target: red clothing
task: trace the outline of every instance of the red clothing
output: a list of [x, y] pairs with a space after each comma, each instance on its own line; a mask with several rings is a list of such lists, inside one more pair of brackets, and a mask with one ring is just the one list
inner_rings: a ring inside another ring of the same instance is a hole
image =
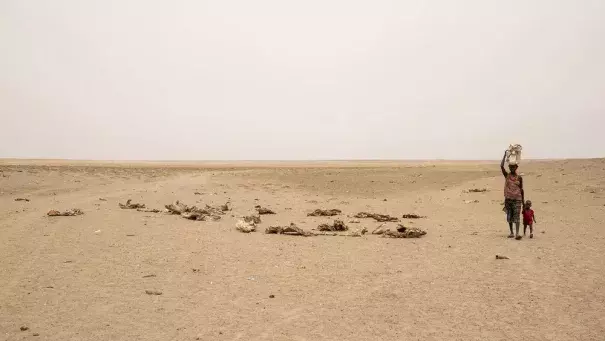
[[533, 224], [534, 220], [534, 211], [531, 209], [527, 210], [524, 210], [523, 213], [523, 221], [524, 225], [529, 225]]
[[505, 179], [504, 193], [504, 197], [507, 199], [522, 200], [523, 196], [522, 197], [521, 182], [522, 181], [520, 176], [516, 174], [508, 174]]

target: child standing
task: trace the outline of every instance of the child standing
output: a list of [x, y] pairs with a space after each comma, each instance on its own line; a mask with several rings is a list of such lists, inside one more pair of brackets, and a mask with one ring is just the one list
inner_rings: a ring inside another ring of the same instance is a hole
[[523, 221], [524, 227], [523, 231], [525, 236], [528, 225], [530, 229], [530, 238], [533, 238], [533, 223], [536, 222], [535, 217], [534, 211], [531, 209], [532, 205], [532, 202], [528, 199], [525, 203], [523, 210]]

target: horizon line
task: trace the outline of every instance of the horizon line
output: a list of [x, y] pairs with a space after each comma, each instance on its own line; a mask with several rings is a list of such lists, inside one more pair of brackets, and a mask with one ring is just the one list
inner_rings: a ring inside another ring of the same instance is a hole
[[[356, 159], [91, 159], [69, 158], [30, 158], [8, 157], [0, 157], [0, 162], [13, 161], [48, 161], [55, 162], [59, 161], [74, 162], [141, 162], [148, 163], [152, 162], [167, 163], [200, 162], [232, 163], [251, 162], [344, 162], [418, 162], [435, 161], [458, 162], [481, 161], [487, 162], [498, 161], [502, 161], [499, 159], [458, 159], [436, 158], [404, 159], [366, 159], [362, 158]], [[570, 160], [592, 160], [603, 159], [604, 157], [562, 157], [560, 158], [533, 158], [523, 159], [520, 161], [547, 161]]]

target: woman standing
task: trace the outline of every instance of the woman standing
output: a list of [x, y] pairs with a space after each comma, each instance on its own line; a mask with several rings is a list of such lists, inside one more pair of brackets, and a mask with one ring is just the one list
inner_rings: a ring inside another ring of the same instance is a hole
[[[501, 170], [505, 179], [504, 191], [505, 201], [505, 209], [507, 216], [507, 221], [509, 225], [510, 233], [509, 238], [515, 237], [518, 241], [522, 238], [519, 234], [520, 224], [520, 215], [524, 200], [523, 180], [521, 176], [517, 174], [518, 164], [509, 164], [510, 173], [507, 172], [504, 166], [507, 154], [506, 150], [501, 163]], [[516, 233], [513, 235], [513, 222], [516, 226]]]

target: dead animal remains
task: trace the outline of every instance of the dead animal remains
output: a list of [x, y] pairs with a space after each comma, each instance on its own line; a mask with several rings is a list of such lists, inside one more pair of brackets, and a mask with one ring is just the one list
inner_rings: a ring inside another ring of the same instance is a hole
[[255, 208], [257, 210], [258, 214], [262, 215], [275, 214], [275, 212], [270, 209], [259, 206], [261, 205], [256, 205]]
[[145, 208], [145, 204], [136, 203], [132, 203], [132, 199], [128, 199], [126, 203], [126, 204], [119, 203], [119, 207], [122, 209], [143, 209]]
[[407, 219], [415, 219], [426, 218], [425, 216], [421, 216], [416, 214], [404, 214], [402, 217], [402, 218]]
[[356, 237], [360, 237], [368, 232], [367, 228], [364, 227], [364, 228], [359, 229], [351, 232], [345, 235], [346, 236]]
[[481, 193], [489, 191], [485, 188], [475, 188], [467, 190], [468, 193]]
[[256, 216], [255, 215], [251, 215], [249, 216], [245, 216], [241, 218], [244, 220], [239, 220], [236, 224], [236, 229], [241, 232], [246, 233], [248, 233], [256, 231], [256, 225], [262, 222], [261, 221], [260, 215]]
[[154, 213], [158, 213], [162, 212], [161, 210], [157, 209], [140, 208], [136, 210], [139, 212], [143, 212]]
[[344, 231], [348, 230], [348, 228], [344, 223], [343, 221], [339, 220], [335, 220], [332, 225], [326, 224], [322, 224], [318, 226], [318, 230], [321, 231]]
[[367, 228], [363, 228], [354, 230], [344, 234], [335, 232], [333, 231], [327, 231], [309, 233], [315, 236], [330, 236], [351, 237], [360, 237], [364, 235], [368, 232]]
[[236, 229], [241, 232], [246, 233], [248, 233], [256, 231], [256, 224], [253, 222], [247, 222], [243, 220], [239, 220], [236, 224]]
[[188, 206], [184, 204], [177, 200], [174, 204], [165, 205], [165, 207], [169, 213], [182, 216], [182, 217], [190, 220], [205, 221], [209, 218], [216, 221], [221, 219], [221, 215], [225, 215], [225, 211], [223, 209], [225, 205], [218, 207], [214, 207], [207, 205], [203, 208], [199, 208], [195, 206]]
[[85, 214], [79, 209], [72, 209], [65, 211], [61, 212], [56, 210], [52, 210], [47, 213], [48, 216], [75, 216]]
[[360, 212], [353, 217], [358, 218], [372, 218], [379, 222], [396, 222], [400, 220], [398, 218], [383, 214], [379, 214], [364, 212]]
[[373, 229], [372, 234], [381, 235], [388, 231], [390, 231], [390, 229], [383, 224], [382, 224], [374, 230]]
[[293, 223], [291, 223], [290, 226], [274, 226], [268, 227], [265, 231], [266, 234], [282, 234], [286, 235], [309, 236], [330, 236], [353, 237], [360, 237], [368, 232], [365, 228], [344, 234], [340, 234], [332, 231], [324, 232], [311, 232], [305, 231], [297, 226]]
[[266, 234], [282, 234], [291, 235], [308, 236], [312, 236], [313, 234], [309, 232], [307, 232], [302, 229], [298, 227], [293, 223], [292, 223], [288, 226], [274, 226], [268, 227], [265, 231]]
[[384, 232], [382, 236], [384, 237], [397, 238], [419, 238], [425, 235], [426, 235], [426, 231], [424, 231], [418, 228], [409, 228], [402, 225], [397, 226], [397, 231], [391, 231], [389, 230]]
[[191, 208], [177, 200], [174, 204], [165, 205], [165, 208], [172, 214], [177, 214], [179, 215], [183, 213], [187, 212], [192, 209]]
[[259, 224], [261, 223], [261, 219], [260, 215], [249, 215], [251, 216], [246, 216], [242, 217], [243, 221], [247, 223]]
[[321, 209], [317, 209], [312, 212], [307, 214], [307, 216], [333, 216], [338, 215], [342, 213], [342, 211], [338, 209], [333, 209], [327, 210]]

